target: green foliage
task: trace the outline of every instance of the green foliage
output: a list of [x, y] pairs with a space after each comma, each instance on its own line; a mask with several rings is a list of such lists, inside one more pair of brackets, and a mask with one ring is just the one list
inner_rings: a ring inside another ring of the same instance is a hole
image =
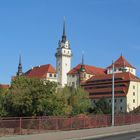
[[98, 100], [95, 104], [95, 105], [91, 111], [92, 113], [97, 114], [111, 114], [111, 105], [107, 102], [105, 98], [102, 98]]
[[87, 113], [88, 109], [91, 107], [91, 103], [89, 99], [88, 93], [84, 91], [85, 90], [79, 87], [77, 88], [67, 87], [63, 88], [65, 89], [59, 89], [56, 96], [57, 100], [58, 100], [57, 103], [61, 102], [61, 108], [60, 106], [61, 114], [62, 115], [76, 115], [82, 113]]
[[6, 99], [8, 95], [8, 91], [9, 90], [0, 88], [0, 117], [7, 116], [8, 112], [7, 113], [6, 108], [7, 104]]
[[44, 81], [37, 79], [32, 78], [28, 78], [24, 76], [19, 76], [21, 77], [17, 77], [12, 81], [10, 89], [6, 91], [0, 91], [0, 116], [17, 116], [15, 117], [22, 116], [37, 116], [46, 115], [61, 116], [76, 115], [82, 113], [87, 113], [88, 109], [91, 105], [89, 100], [88, 93], [83, 90], [83, 89], [79, 87], [75, 89], [71, 87], [66, 87], [62, 89], [58, 89], [56, 83], [48, 81]]
[[11, 117], [12, 116], [32, 116], [43, 115], [48, 105], [49, 101], [48, 101], [51, 96], [55, 91], [56, 87], [56, 84], [52, 82], [46, 81], [44, 85], [44, 82], [38, 79], [31, 78], [27, 78], [23, 76], [22, 77], [18, 77], [12, 81], [10, 91], [11, 96], [11, 100], [9, 101], [10, 107], [9, 105], [8, 112], [10, 112]]

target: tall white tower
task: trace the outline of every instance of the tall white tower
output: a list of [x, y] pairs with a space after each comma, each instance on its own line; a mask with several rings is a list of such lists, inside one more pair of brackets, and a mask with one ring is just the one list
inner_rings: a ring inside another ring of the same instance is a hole
[[70, 71], [71, 67], [71, 63], [72, 53], [71, 51], [69, 42], [66, 37], [65, 26], [65, 22], [64, 20], [63, 29], [63, 33], [62, 38], [63, 39], [59, 40], [57, 51], [55, 55], [56, 57], [56, 69], [58, 77], [58, 83], [60, 87], [65, 87], [63, 86], [67, 85], [67, 73]]

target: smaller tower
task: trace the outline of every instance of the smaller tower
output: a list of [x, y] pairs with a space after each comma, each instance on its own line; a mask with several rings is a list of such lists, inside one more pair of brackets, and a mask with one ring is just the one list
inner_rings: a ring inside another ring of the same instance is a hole
[[22, 76], [23, 74], [22, 69], [21, 56], [20, 54], [19, 58], [19, 62], [18, 69], [17, 76]]
[[84, 54], [82, 54], [82, 60], [81, 67], [79, 73], [79, 85], [86, 80], [86, 76], [85, 78], [86, 74], [85, 71], [84, 58]]

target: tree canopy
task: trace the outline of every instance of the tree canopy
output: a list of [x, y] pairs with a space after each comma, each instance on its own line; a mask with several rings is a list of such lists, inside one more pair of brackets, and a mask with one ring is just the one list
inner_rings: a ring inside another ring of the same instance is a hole
[[58, 89], [56, 84], [55, 82], [45, 81], [37, 79], [32, 78], [28, 78], [24, 76], [19, 76], [21, 77], [16, 77], [11, 83], [9, 90], [5, 91], [4, 90], [0, 90], [0, 116], [17, 116], [15, 117], [22, 116], [35, 116], [50, 115], [57, 116], [64, 115], [62, 116], [69, 115], [76, 115], [82, 113], [87, 113], [88, 108], [91, 106], [90, 101], [88, 97], [88, 93], [83, 90], [83, 89], [79, 87], [75, 89], [71, 87], [66, 87], [62, 89]]

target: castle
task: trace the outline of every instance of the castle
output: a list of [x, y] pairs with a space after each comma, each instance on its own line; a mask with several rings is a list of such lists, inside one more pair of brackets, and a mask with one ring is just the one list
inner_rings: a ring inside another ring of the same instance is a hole
[[[112, 99], [111, 101], [112, 95], [112, 80], [113, 66], [112, 64], [106, 68], [101, 68], [84, 64], [84, 56], [82, 56], [82, 60], [80, 64], [73, 68], [71, 68], [72, 54], [72, 50], [71, 50], [69, 41], [67, 39], [65, 26], [65, 22], [64, 21], [63, 28], [63, 32], [61, 40], [59, 40], [58, 46], [55, 54], [56, 60], [56, 69], [50, 64], [36, 66], [25, 72], [25, 76], [32, 78], [33, 77], [38, 78], [43, 80], [47, 80], [57, 82], [59, 87], [72, 86], [76, 88], [77, 86], [81, 85], [89, 94], [89, 98], [92, 99], [92, 103], [95, 104], [99, 99], [103, 97], [107, 99], [107, 100], [111, 105]], [[140, 105], [140, 80], [136, 75], [136, 68], [134, 67], [121, 55], [114, 63], [115, 83], [115, 111], [118, 112], [128, 112], [134, 109]], [[21, 76], [23, 74], [22, 69], [21, 56], [19, 59], [19, 64], [18, 69], [17, 76]]]

